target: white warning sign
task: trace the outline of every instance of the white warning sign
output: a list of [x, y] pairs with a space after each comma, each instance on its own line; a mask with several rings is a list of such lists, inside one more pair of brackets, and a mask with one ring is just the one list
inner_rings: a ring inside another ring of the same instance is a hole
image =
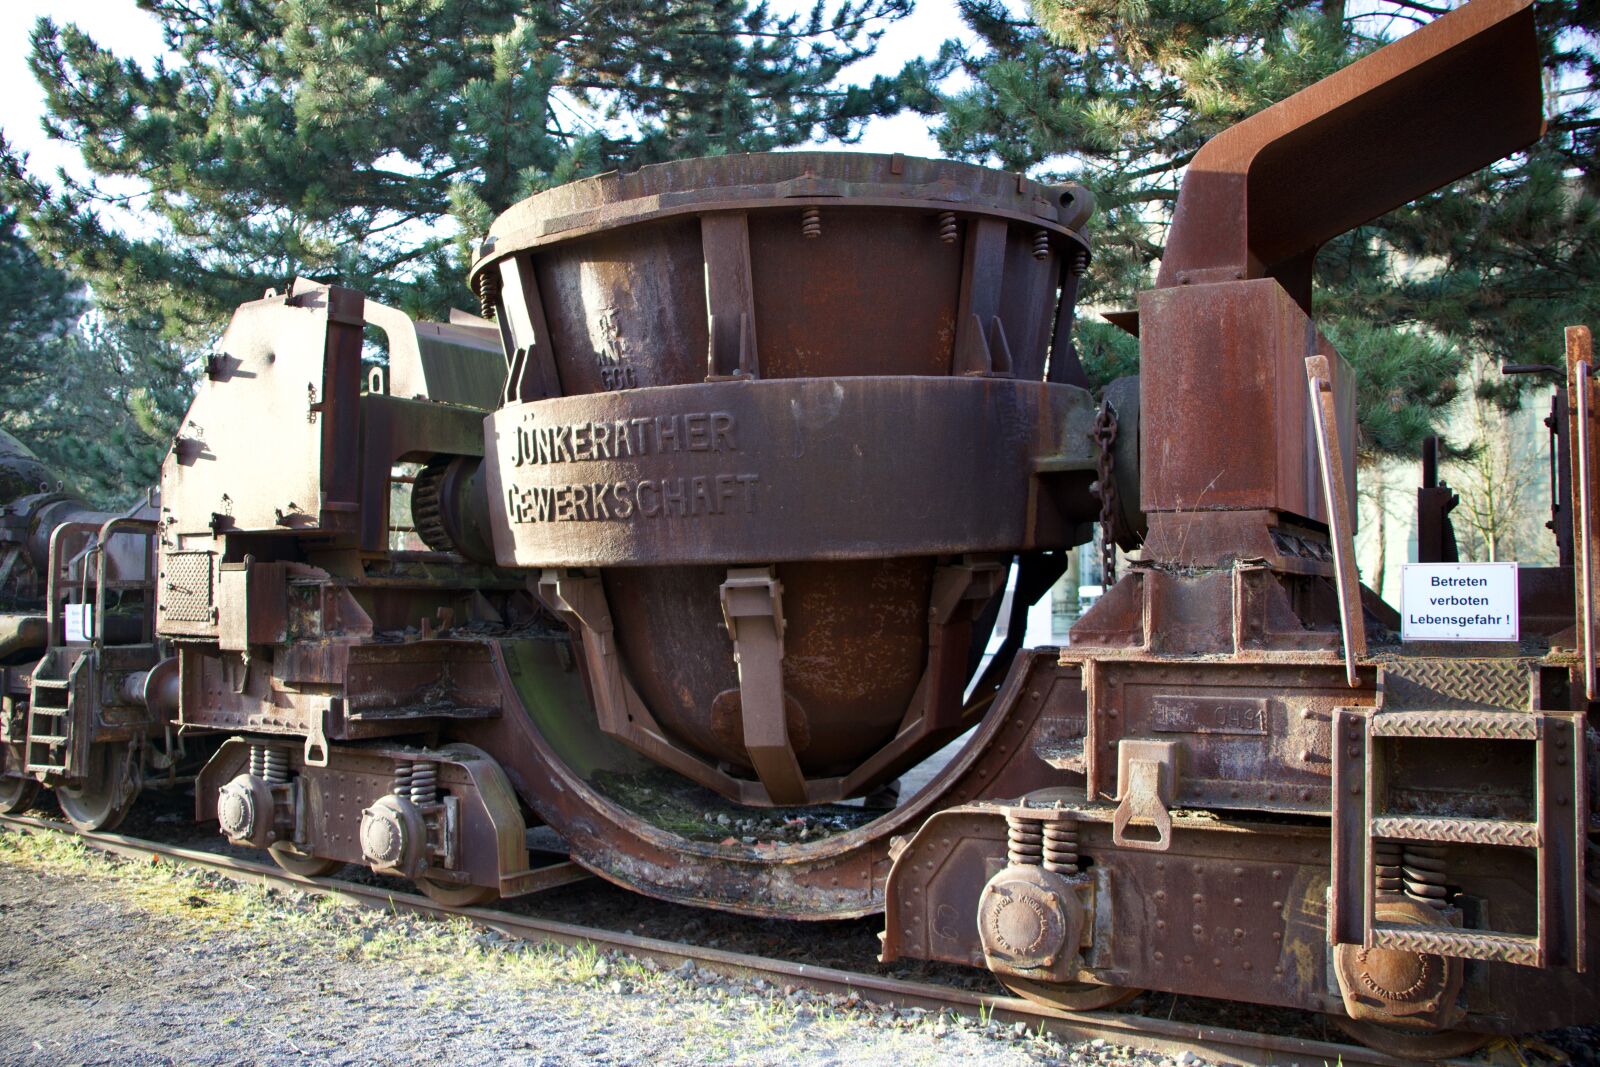
[[67, 643], [89, 643], [93, 636], [93, 605], [68, 603], [63, 606], [64, 637]]
[[1517, 563], [1449, 563], [1403, 564], [1402, 569], [1402, 638], [1406, 641], [1515, 641], [1519, 640]]

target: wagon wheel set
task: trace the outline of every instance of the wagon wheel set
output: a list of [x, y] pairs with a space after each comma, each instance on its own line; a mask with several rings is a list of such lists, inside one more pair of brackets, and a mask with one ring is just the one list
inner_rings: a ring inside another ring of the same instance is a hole
[[[133, 744], [123, 742], [93, 745], [84, 775], [74, 781], [47, 787], [66, 819], [79, 830], [87, 832], [116, 830], [133, 807], [141, 788]], [[0, 776], [0, 813], [9, 814], [21, 813], [34, 805], [47, 786], [35, 778], [14, 774]], [[4, 750], [7, 768], [20, 758], [19, 746], [6, 745]]]

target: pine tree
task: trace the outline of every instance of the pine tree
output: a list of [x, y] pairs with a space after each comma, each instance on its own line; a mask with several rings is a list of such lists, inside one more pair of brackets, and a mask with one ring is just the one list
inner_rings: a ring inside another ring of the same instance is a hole
[[100, 507], [118, 508], [134, 502], [156, 483], [162, 459], [192, 395], [195, 374], [192, 354], [161, 334], [153, 324], [132, 324], [91, 311], [61, 332], [44, 339], [38, 349], [44, 356], [38, 371], [23, 382], [7, 382], [0, 407], [0, 426], [30, 447], [66, 485]]
[[[7, 145], [0, 155], [0, 192], [17, 203], [36, 242], [82, 275], [104, 308], [156, 313], [170, 330], [215, 333], [233, 306], [298, 274], [341, 281], [418, 314], [441, 316], [452, 306], [473, 306], [463, 284], [465, 248], [494, 215], [534, 191], [581, 175], [682, 156], [785, 147], [823, 136], [857, 138], [866, 119], [910, 104], [930, 108], [937, 66], [919, 62], [863, 88], [838, 85], [841, 71], [872, 52], [885, 25], [909, 12], [911, 0], [820, 0], [807, 16], [778, 17], [743, 0], [476, 0], [472, 3], [407, 0], [138, 0], [163, 25], [167, 46], [182, 59], [146, 70], [94, 41], [86, 29], [41, 19], [32, 34], [32, 69], [46, 91], [48, 133], [78, 146], [95, 178], [82, 184], [61, 176], [53, 190]], [[129, 235], [107, 221], [123, 187], [127, 178], [149, 192], [136, 201], [157, 232]]]
[[67, 275], [46, 265], [37, 255], [17, 227], [15, 212], [0, 206], [0, 396], [14, 400], [48, 373], [59, 339], [69, 332], [84, 308], [80, 290]]
[[21, 235], [12, 212], [0, 212], [0, 427], [22, 441], [65, 483], [99, 505], [113, 507], [131, 502], [155, 481], [167, 445], [188, 402], [192, 384], [186, 353], [147, 325], [140, 327], [110, 320], [88, 308], [83, 289], [68, 276], [44, 263]]
[[[1130, 307], [1137, 291], [1153, 283], [1152, 261], [1159, 257], [1185, 165], [1210, 136], [1380, 46], [1401, 23], [1425, 23], [1456, 4], [1381, 0], [1356, 12], [1333, 0], [1265, 4], [1256, 0], [1031, 0], [1032, 20], [1017, 17], [1003, 0], [960, 0], [961, 13], [983, 47], [968, 49], [963, 63], [973, 85], [945, 99], [940, 144], [950, 154], [1089, 185], [1102, 208], [1095, 225], [1096, 256], [1083, 298], [1107, 309]], [[1600, 173], [1597, 155], [1600, 6], [1581, 0], [1539, 5], [1537, 15], [1547, 75], [1549, 131], [1537, 146], [1504, 164], [1484, 170], [1331, 243], [1319, 257], [1316, 293], [1319, 321], [1357, 368], [1362, 456], [1413, 455], [1456, 395], [1469, 352], [1516, 363], [1555, 360], [1564, 324], [1600, 320]], [[1137, 344], [1106, 323], [1085, 322], [1079, 340], [1085, 364], [1103, 380], [1137, 366]], [[1524, 380], [1481, 383], [1509, 404]]]

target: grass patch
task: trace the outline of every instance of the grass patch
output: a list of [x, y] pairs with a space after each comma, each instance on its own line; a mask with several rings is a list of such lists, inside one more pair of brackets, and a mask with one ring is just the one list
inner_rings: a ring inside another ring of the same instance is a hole
[[[65, 835], [0, 830], [0, 864], [93, 883], [97, 890], [174, 928], [170, 937], [227, 942], [255, 961], [311, 974], [340, 962], [382, 964], [385, 971], [422, 980], [414, 1002], [425, 1010], [445, 1014], [483, 1006], [485, 996], [538, 1002], [539, 1009], [581, 1014], [601, 1025], [664, 1027], [698, 1062], [720, 1064], [790, 1062], [828, 1049], [879, 1041], [896, 1043], [895, 1062], [905, 1065], [939, 1061], [937, 1037], [997, 1033], [998, 1028], [938, 1013], [882, 1015], [871, 1006], [842, 998], [801, 994], [787, 998], [765, 981], [699, 981], [694, 975], [585, 943], [574, 946], [512, 939], [460, 917], [439, 919], [371, 908], [248, 879], [170, 863], [126, 860], [97, 851]], [[1003, 1043], [1029, 1056], [1061, 1050], [1045, 1036], [1009, 1040]], [[918, 1049], [904, 1047], [904, 1038], [917, 1038]]]

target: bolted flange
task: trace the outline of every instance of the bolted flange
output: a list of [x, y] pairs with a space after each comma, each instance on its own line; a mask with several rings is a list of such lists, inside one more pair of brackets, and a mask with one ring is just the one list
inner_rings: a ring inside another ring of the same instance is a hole
[[[1340, 944], [1335, 949], [1335, 969], [1347, 1015], [1356, 1020], [1388, 1024], [1398, 1028], [1426, 1031], [1448, 1028], [1461, 1018], [1457, 1000], [1463, 981], [1462, 960], [1405, 949], [1369, 948], [1354, 944]], [[1409, 899], [1390, 899], [1377, 902], [1374, 917], [1377, 922], [1435, 926], [1449, 925], [1438, 910]]]
[[1050, 981], [1063, 981], [1077, 972], [1080, 963], [1079, 950], [1086, 920], [1085, 885], [1035, 866], [1011, 866], [997, 873], [985, 887], [978, 904], [978, 927], [985, 958], [992, 972]]
[[424, 867], [427, 826], [422, 814], [411, 800], [391, 794], [384, 796], [363, 812], [360, 834], [363, 856], [373, 870], [414, 878]]
[[261, 778], [250, 774], [241, 774], [222, 786], [218, 793], [217, 814], [220, 827], [233, 843], [265, 847], [278, 839], [276, 824], [276, 802], [271, 785]]

